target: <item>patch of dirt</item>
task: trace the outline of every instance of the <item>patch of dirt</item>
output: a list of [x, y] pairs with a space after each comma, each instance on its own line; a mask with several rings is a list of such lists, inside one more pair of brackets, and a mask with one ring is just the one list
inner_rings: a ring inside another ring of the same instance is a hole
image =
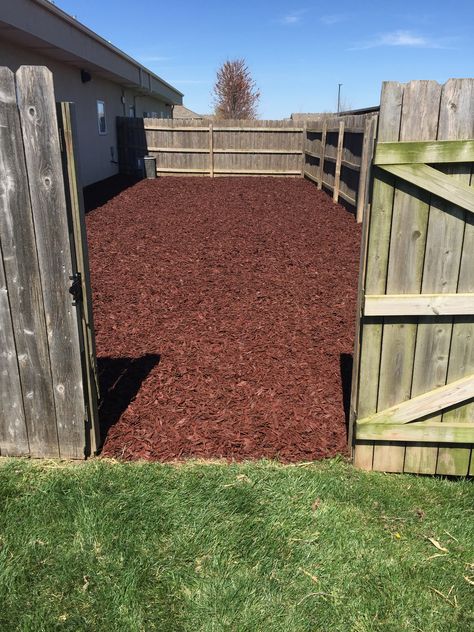
[[106, 435], [102, 454], [111, 457], [165, 460], [189, 457], [241, 459], [265, 457], [290, 462], [318, 459], [346, 451], [345, 405], [347, 409], [355, 320], [360, 231], [351, 215], [308, 181], [300, 179], [248, 178], [169, 178], [138, 182], [87, 216], [98, 355], [104, 401], [100, 412]]

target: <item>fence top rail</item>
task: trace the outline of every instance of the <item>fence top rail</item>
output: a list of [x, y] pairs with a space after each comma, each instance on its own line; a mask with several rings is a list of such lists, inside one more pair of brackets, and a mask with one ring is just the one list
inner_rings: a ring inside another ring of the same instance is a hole
[[209, 126], [204, 127], [202, 126], [194, 126], [196, 127], [190, 126], [171, 126], [173, 125], [165, 126], [161, 125], [157, 126], [144, 125], [144, 131], [183, 131], [196, 132], [194, 131], [201, 132], [209, 132]]
[[214, 131], [219, 132], [235, 131], [238, 132], [256, 132], [254, 131], [263, 132], [303, 132], [305, 128], [299, 127], [263, 127], [259, 126], [251, 127], [253, 126], [241, 127], [230, 127], [221, 126], [217, 127], [213, 127]]
[[[299, 133], [303, 132], [303, 128], [299, 127], [263, 127], [259, 126], [251, 127], [222, 127], [220, 126], [212, 128], [214, 132], [283, 132], [290, 133], [295, 132]], [[143, 126], [145, 131], [186, 131], [193, 132], [197, 131], [208, 132], [210, 131], [210, 126], [186, 126], [160, 125], [154, 126], [147, 124]]]
[[[363, 134], [365, 129], [361, 127], [344, 127], [344, 133]], [[309, 133], [322, 133], [323, 129], [323, 126], [318, 127], [308, 127], [306, 131]], [[326, 133], [334, 133], [339, 132], [339, 126], [332, 126], [330, 127], [326, 127]]]

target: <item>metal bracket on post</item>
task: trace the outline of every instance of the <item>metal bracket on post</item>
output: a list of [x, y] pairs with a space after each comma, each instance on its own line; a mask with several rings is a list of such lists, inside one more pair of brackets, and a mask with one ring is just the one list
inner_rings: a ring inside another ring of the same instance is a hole
[[82, 281], [80, 272], [78, 272], [68, 278], [72, 281], [69, 291], [73, 298], [73, 305], [76, 306], [83, 300]]

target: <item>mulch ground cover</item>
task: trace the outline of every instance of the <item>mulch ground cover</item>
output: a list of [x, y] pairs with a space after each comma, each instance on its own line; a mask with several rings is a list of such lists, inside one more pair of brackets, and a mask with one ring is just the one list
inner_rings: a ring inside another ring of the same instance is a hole
[[355, 321], [360, 231], [352, 215], [307, 181], [300, 179], [249, 178], [167, 178], [137, 183], [87, 215], [99, 369], [103, 399], [101, 417], [105, 439], [102, 454], [115, 458], [168, 460], [189, 457], [241, 459], [264, 457], [293, 462], [317, 459], [346, 452], [346, 417]]

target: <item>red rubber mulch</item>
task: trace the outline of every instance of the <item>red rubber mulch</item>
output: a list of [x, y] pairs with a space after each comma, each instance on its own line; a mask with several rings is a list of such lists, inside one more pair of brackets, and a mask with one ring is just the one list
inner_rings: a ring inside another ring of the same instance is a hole
[[99, 366], [104, 402], [100, 413], [106, 436], [102, 454], [115, 457], [166, 460], [188, 457], [241, 459], [267, 457], [292, 462], [316, 459], [346, 452], [345, 406], [350, 385], [350, 365], [355, 325], [357, 275], [360, 231], [352, 215], [307, 181], [297, 179], [247, 178], [167, 178], [139, 182], [87, 216]]

